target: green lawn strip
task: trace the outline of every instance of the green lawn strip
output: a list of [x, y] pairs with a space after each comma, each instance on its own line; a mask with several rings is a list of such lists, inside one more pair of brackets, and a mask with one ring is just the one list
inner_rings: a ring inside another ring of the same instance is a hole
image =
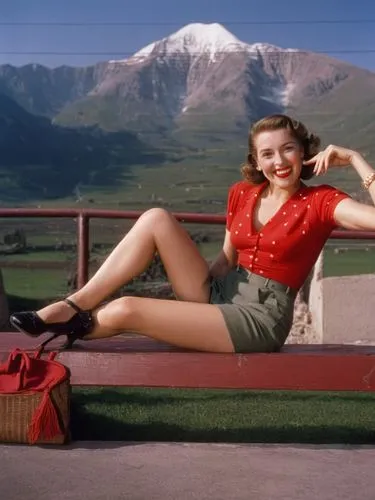
[[2, 270], [4, 284], [7, 295], [16, 296], [20, 298], [33, 299], [50, 301], [52, 297], [65, 296], [68, 292], [67, 280], [69, 274], [69, 270], [57, 269], [29, 268], [18, 268], [4, 267]]
[[[362, 241], [359, 248], [352, 245], [348, 250], [342, 253], [334, 254], [334, 247], [326, 247], [324, 254], [324, 276], [342, 276], [366, 274], [370, 274], [375, 272], [375, 247], [368, 247], [365, 242]], [[369, 250], [365, 250], [366, 246]], [[344, 248], [347, 245], [343, 244]]]
[[211, 442], [348, 443], [375, 443], [375, 395], [364, 393], [342, 393], [267, 391], [258, 392], [250, 391], [200, 390], [117, 388], [97, 388], [74, 388], [72, 396], [72, 436], [74, 440], [110, 440]]

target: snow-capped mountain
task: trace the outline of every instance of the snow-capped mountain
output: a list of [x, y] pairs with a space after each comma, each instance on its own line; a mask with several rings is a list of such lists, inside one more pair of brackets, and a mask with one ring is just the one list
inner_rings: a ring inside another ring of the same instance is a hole
[[[256, 43], [251, 45], [241, 41], [220, 24], [216, 23], [208, 24], [198, 23], [194, 23], [186, 26], [169, 36], [159, 41], [151, 43], [127, 59], [110, 61], [111, 63], [120, 64], [132, 64], [141, 62], [154, 54], [158, 55], [169, 56], [183, 55], [195, 58], [203, 56], [208, 57], [211, 62], [215, 62], [223, 54], [243, 52], [256, 56], [260, 52], [272, 52], [286, 50], [269, 44]], [[289, 51], [294, 49], [285, 49]]]
[[352, 110], [366, 118], [361, 121], [368, 131], [375, 127], [369, 113], [374, 110], [375, 74], [321, 54], [280, 47], [265, 43], [248, 44], [240, 40], [219, 24], [193, 23], [158, 41], [154, 41], [128, 58], [102, 63], [85, 68], [62, 68], [50, 69], [31, 65], [21, 68], [0, 65], [0, 92], [7, 94], [31, 112], [50, 116], [60, 125], [86, 125], [97, 124], [106, 129], [113, 130], [129, 129], [144, 133], [168, 134], [176, 130], [191, 130], [211, 136], [217, 133], [243, 133], [251, 121], [272, 112], [288, 112], [304, 117], [309, 123], [332, 130], [347, 130], [351, 137], [360, 134], [361, 126], [347, 114]]

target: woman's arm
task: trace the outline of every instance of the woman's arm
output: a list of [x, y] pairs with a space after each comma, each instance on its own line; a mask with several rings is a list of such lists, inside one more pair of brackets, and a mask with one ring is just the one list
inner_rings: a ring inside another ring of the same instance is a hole
[[216, 258], [211, 264], [209, 270], [210, 276], [215, 277], [220, 276], [224, 276], [228, 273], [230, 269], [236, 265], [237, 261], [237, 251], [233, 246], [230, 240], [230, 231], [226, 229], [225, 237], [222, 249]]
[[334, 211], [334, 218], [338, 226], [346, 229], [375, 231], [375, 207], [361, 203], [351, 199], [345, 199], [338, 203]]
[[[360, 153], [346, 148], [330, 145], [323, 151], [319, 153], [313, 158], [304, 164], [315, 164], [314, 171], [317, 175], [325, 174], [329, 167], [338, 167], [350, 165], [354, 168], [364, 183], [371, 181], [368, 187], [368, 191], [375, 206], [375, 171], [363, 157]], [[342, 227], [347, 229], [368, 230], [375, 230], [375, 207], [355, 201], [351, 199], [346, 199], [339, 202], [334, 212], [334, 217], [337, 224]]]

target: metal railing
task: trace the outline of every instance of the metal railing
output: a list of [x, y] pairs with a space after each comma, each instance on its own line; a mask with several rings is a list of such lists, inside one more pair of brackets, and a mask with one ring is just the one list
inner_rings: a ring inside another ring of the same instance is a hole
[[[144, 211], [132, 211], [89, 209], [80, 208], [74, 209], [45, 209], [11, 208], [2, 208], [0, 211], [0, 218], [69, 218], [76, 219], [77, 229], [77, 287], [80, 288], [88, 281], [89, 276], [90, 240], [89, 227], [90, 219], [127, 219], [136, 220]], [[179, 222], [190, 223], [224, 225], [226, 220], [224, 215], [207, 214], [183, 212], [173, 212], [173, 214]], [[375, 231], [364, 231], [334, 230], [329, 238], [336, 239], [375, 240]]]

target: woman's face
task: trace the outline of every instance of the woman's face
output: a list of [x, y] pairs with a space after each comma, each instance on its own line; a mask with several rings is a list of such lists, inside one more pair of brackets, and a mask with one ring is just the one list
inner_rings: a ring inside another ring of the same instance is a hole
[[299, 184], [304, 152], [302, 146], [288, 129], [280, 129], [278, 130], [261, 132], [255, 136], [254, 141], [257, 163], [257, 168], [262, 171], [271, 184], [283, 189], [294, 187]]

